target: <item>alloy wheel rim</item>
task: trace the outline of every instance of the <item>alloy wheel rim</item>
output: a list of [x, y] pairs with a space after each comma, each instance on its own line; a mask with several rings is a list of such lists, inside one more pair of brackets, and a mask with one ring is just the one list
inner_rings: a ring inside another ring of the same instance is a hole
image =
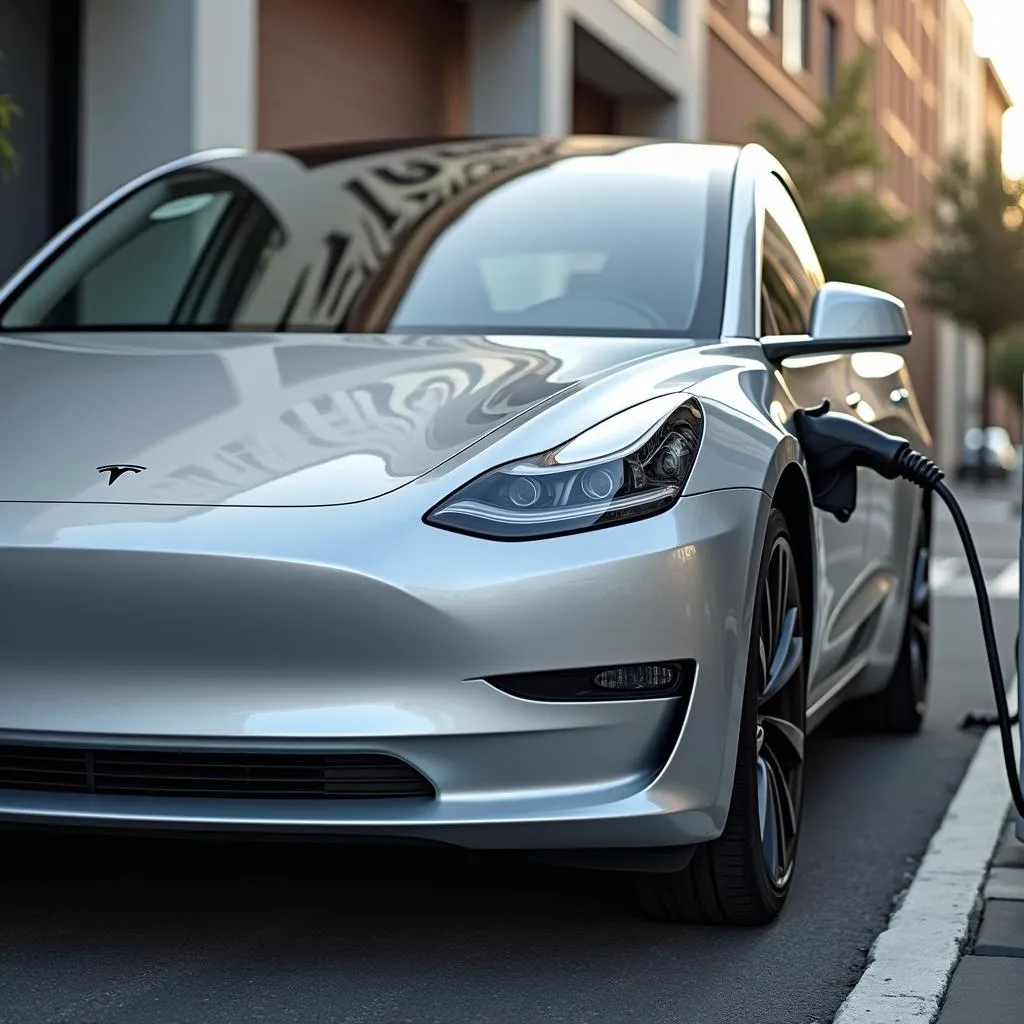
[[804, 749], [804, 647], [799, 588], [792, 548], [786, 539], [779, 537], [773, 545], [765, 578], [761, 586], [758, 637], [759, 684], [756, 735], [756, 779], [759, 825], [763, 857], [769, 880], [778, 889], [785, 887], [793, 870], [802, 796]]

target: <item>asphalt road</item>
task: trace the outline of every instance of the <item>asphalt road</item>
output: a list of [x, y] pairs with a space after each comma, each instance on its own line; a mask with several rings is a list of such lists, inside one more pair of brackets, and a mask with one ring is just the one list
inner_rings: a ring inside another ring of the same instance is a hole
[[[909, 879], [963, 774], [978, 739], [956, 728], [963, 711], [992, 707], [976, 611], [970, 598], [937, 596], [935, 603], [933, 697], [927, 727], [914, 739], [847, 739], [820, 732], [809, 741], [809, 782], [797, 881], [783, 919], [765, 930], [682, 929], [635, 920], [600, 879], [455, 852], [359, 851], [297, 845], [267, 848], [206, 842], [168, 844], [137, 840], [0, 837], [0, 1022], [91, 1024], [397, 1022], [452, 1024], [731, 1022], [782, 1024], [829, 1021], [862, 969], [868, 948]], [[984, 502], [972, 504], [987, 559], [1016, 558], [1017, 527]], [[1017, 601], [1011, 598], [995, 603], [1005, 664], [1011, 665]], [[935, 537], [938, 555], [957, 555], [958, 547], [944, 518]]]

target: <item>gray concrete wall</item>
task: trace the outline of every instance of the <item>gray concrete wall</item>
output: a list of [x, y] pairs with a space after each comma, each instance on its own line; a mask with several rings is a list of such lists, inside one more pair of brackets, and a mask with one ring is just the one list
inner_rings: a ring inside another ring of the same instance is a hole
[[468, 12], [469, 44], [469, 131], [482, 133], [560, 135], [567, 133], [571, 122], [571, 34], [557, 0], [490, 0], [471, 4]]
[[[469, 129], [474, 132], [536, 133], [557, 136], [571, 131], [574, 74], [619, 102], [619, 131], [698, 140], [704, 134], [705, 0], [674, 0], [641, 5], [623, 0], [477, 0], [469, 5], [470, 94]], [[652, 8], [663, 13], [667, 25], [649, 13]], [[581, 33], [593, 44], [580, 47]], [[574, 52], [584, 67], [574, 67]]]
[[191, 142], [191, 105], [193, 9], [186, 0], [86, 0], [82, 29], [83, 48], [81, 129], [82, 163], [81, 196], [83, 206], [90, 206], [110, 191], [156, 165], [188, 153]]
[[82, 31], [83, 85], [81, 124], [81, 205], [86, 208], [129, 180], [166, 162], [203, 149], [252, 146], [255, 122], [256, 0], [85, 0]]

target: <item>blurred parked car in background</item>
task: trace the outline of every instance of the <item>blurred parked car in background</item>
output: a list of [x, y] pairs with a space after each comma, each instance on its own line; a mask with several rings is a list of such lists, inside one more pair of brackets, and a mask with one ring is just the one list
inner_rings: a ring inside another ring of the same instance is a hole
[[960, 480], [978, 479], [980, 472], [981, 452], [984, 436], [986, 469], [988, 478], [1006, 480], [1018, 467], [1018, 452], [1011, 439], [1009, 432], [1004, 427], [992, 426], [985, 431], [979, 427], [972, 427], [966, 431], [958, 474]]

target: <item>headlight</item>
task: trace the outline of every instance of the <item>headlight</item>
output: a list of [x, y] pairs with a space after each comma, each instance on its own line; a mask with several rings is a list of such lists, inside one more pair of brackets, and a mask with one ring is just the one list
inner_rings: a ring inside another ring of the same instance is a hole
[[[650, 517], [671, 507], [679, 497], [692, 468], [703, 433], [703, 412], [695, 400], [688, 399], [667, 414], [660, 414], [656, 423], [640, 436], [633, 430], [627, 451], [610, 452], [580, 461], [572, 455], [594, 449], [589, 435], [609, 437], [616, 433], [608, 426], [617, 416], [555, 449], [532, 458], [500, 466], [476, 478], [431, 510], [424, 519], [430, 524], [473, 535], [502, 540], [532, 539], [585, 531]], [[647, 405], [647, 425], [666, 400], [661, 397], [618, 415], [634, 423]]]

